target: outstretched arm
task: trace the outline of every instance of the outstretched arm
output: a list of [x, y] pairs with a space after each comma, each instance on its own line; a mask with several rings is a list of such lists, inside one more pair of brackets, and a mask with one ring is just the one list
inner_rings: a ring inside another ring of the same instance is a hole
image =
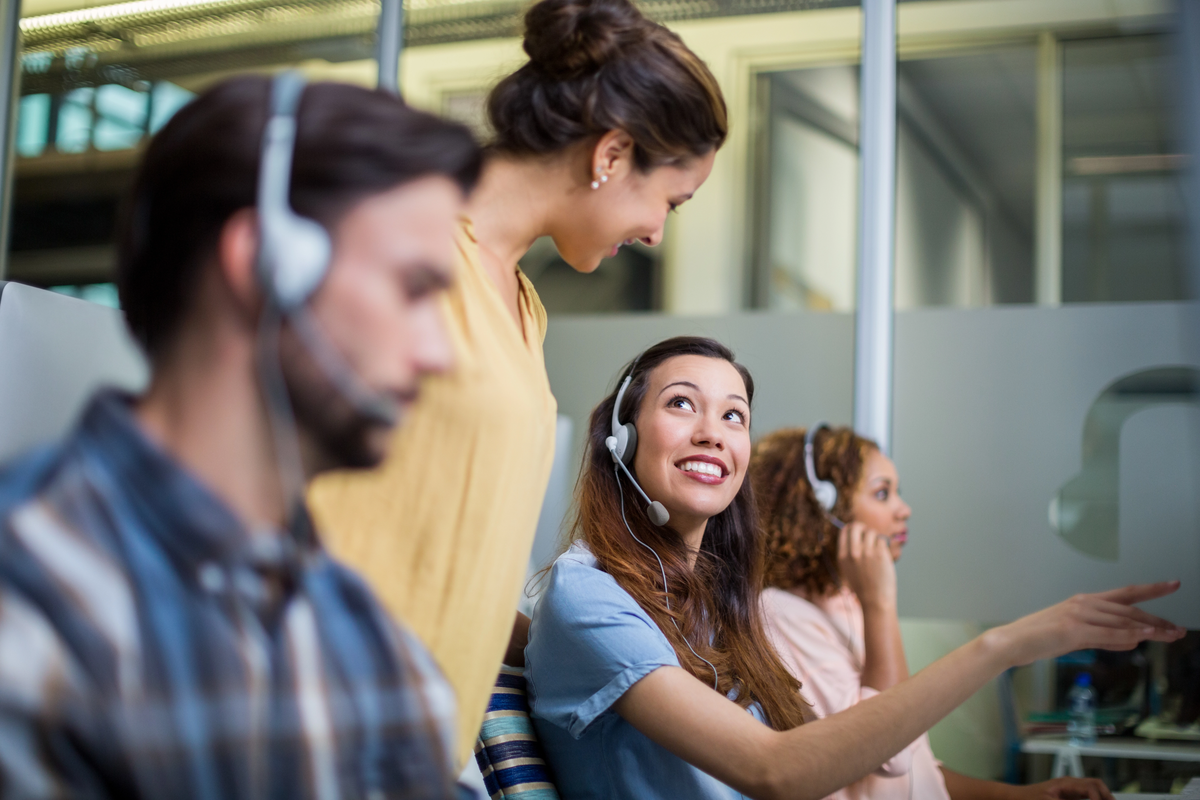
[[817, 800], [865, 776], [925, 731], [1006, 668], [1080, 649], [1130, 649], [1143, 640], [1174, 641], [1184, 634], [1180, 628], [1131, 606], [1176, 591], [1176, 581], [1079, 596], [1009, 624], [989, 631], [887, 691], [839, 714], [780, 733], [756, 722], [745, 711], [678, 667], [661, 667], [631, 687], [615, 705], [615, 710], [639, 731], [674, 754], [748, 796], [758, 799]]

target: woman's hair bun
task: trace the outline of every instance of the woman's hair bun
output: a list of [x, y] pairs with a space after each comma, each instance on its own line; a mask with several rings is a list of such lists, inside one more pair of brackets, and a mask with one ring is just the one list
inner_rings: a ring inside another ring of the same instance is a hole
[[542, 0], [531, 7], [525, 18], [524, 48], [536, 70], [555, 80], [569, 80], [597, 71], [628, 46], [642, 41], [646, 36], [646, 29], [653, 26], [629, 0]]
[[726, 106], [719, 87], [711, 72], [674, 32], [644, 16], [631, 0], [539, 0], [527, 11], [524, 49], [531, 60], [494, 86], [486, 106], [493, 133], [490, 150], [516, 156], [556, 154], [575, 144], [619, 129], [634, 139], [633, 161], [643, 171], [666, 164], [677, 164], [721, 147], [728, 129]]

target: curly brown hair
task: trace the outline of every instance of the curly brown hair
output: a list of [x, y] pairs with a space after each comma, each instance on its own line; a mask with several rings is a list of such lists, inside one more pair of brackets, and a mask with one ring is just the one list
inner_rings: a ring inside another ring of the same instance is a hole
[[[810, 597], [821, 597], [835, 590], [840, 584], [837, 568], [837, 547], [838, 529], [816, 500], [806, 474], [804, 451], [806, 428], [793, 428], [776, 431], [760, 439], [754, 446], [749, 470], [760, 524], [767, 541], [765, 585], [787, 590], [799, 588]], [[865, 457], [879, 446], [875, 442], [857, 435], [849, 427], [822, 428], [816, 432], [814, 439], [814, 460], [817, 477], [834, 483], [839, 494], [831, 515], [841, 520], [848, 520], [852, 498], [861, 479]]]

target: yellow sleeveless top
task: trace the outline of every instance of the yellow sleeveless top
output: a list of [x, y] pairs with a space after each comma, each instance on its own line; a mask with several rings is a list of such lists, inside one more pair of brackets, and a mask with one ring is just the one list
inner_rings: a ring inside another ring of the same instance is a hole
[[456, 283], [443, 299], [443, 317], [456, 355], [453, 372], [424, 381], [419, 398], [394, 436], [386, 463], [371, 472], [338, 473], [318, 478], [308, 492], [312, 512], [331, 552], [365, 577], [388, 610], [417, 634], [431, 650], [457, 694], [460, 767], [472, 750], [510, 635], [553, 459], [557, 405], [546, 374], [542, 346], [547, 324], [546, 312], [532, 284], [519, 270], [521, 330], [483, 266], [470, 220], [463, 219], [457, 237]]

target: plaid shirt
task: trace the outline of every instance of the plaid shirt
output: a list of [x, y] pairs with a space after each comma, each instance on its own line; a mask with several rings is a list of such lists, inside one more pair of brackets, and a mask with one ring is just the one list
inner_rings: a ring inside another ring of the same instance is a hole
[[453, 696], [423, 646], [392, 624], [361, 580], [328, 557], [309, 529], [296, 534], [250, 533], [222, 503], [140, 432], [125, 398], [103, 393], [93, 400], [77, 429], [60, 446], [21, 459], [0, 476], [0, 797], [207, 798], [445, 798], [458, 796], [450, 761]]

